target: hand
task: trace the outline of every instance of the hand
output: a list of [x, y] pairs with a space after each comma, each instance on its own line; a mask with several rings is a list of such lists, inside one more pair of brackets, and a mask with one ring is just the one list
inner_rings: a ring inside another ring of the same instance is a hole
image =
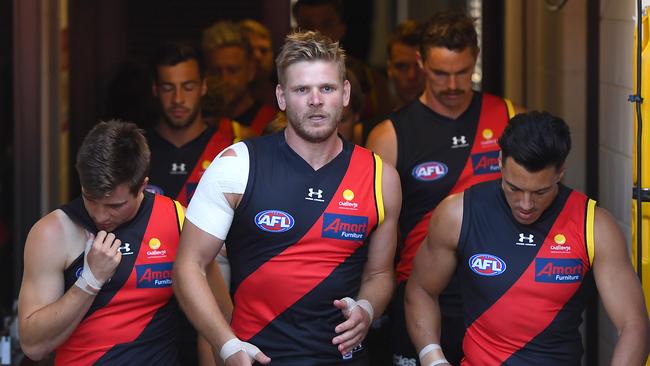
[[335, 332], [340, 334], [333, 338], [332, 342], [334, 345], [338, 345], [338, 350], [343, 355], [350, 352], [365, 339], [371, 323], [371, 320], [368, 313], [361, 306], [356, 306], [351, 309], [346, 301], [342, 300], [334, 300], [334, 306], [341, 310], [347, 320], [335, 327]]
[[84, 267], [90, 270], [97, 281], [103, 284], [113, 276], [121, 260], [121, 253], [119, 250], [121, 242], [113, 233], [107, 233], [104, 231], [99, 231], [95, 237], [91, 236], [86, 245], [84, 263]]
[[[252, 361], [250, 359], [243, 351], [239, 351], [229, 357], [224, 361], [224, 365], [227, 366], [247, 366], [252, 365]], [[218, 359], [219, 359], [219, 355], [214, 356]]]
[[[250, 365], [255, 362], [258, 362], [262, 364], [267, 364], [271, 362], [271, 359], [262, 352], [261, 352], [259, 348], [254, 345], [250, 343], [237, 340], [240, 344], [243, 349], [228, 356], [224, 362], [225, 366], [246, 366]], [[215, 359], [221, 359], [221, 352], [215, 354]]]

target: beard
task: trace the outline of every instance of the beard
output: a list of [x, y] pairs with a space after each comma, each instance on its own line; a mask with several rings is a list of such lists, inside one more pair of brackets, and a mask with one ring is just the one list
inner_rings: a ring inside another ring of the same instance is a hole
[[[336, 133], [338, 125], [341, 119], [343, 107], [341, 107], [328, 113], [328, 112], [321, 109], [311, 109], [301, 116], [294, 111], [287, 108], [286, 113], [288, 122], [297, 135], [306, 141], [313, 143], [319, 143], [325, 141], [331, 136]], [[315, 127], [308, 117], [315, 115], [323, 116], [327, 120], [316, 126]]]
[[190, 112], [185, 119], [177, 119], [172, 116], [168, 111], [163, 111], [163, 120], [165, 124], [173, 129], [180, 130], [184, 129], [191, 125], [195, 121], [197, 117], [200, 112], [198, 106], [190, 110]]

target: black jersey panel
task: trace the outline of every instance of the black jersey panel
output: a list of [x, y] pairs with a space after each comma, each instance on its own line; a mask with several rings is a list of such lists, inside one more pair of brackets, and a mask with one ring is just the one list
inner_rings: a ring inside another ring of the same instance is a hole
[[[246, 140], [250, 156], [250, 170], [248, 183], [242, 200], [236, 211], [234, 220], [226, 240], [231, 268], [242, 269], [231, 271], [231, 292], [235, 293], [239, 284], [259, 267], [294, 243], [300, 240], [322, 214], [331, 200], [347, 170], [353, 146], [345, 142], [342, 152], [332, 161], [317, 171], [313, 170], [299, 155], [289, 148], [284, 139], [283, 131], [273, 135]], [[256, 242], [246, 239], [252, 237], [256, 238], [261, 235], [269, 238], [268, 247], [260, 249]], [[242, 242], [247, 242], [254, 246], [255, 250], [238, 244]]]

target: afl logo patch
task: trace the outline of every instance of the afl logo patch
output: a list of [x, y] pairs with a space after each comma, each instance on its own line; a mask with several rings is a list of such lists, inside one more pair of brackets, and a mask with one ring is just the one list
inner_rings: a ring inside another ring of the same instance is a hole
[[488, 254], [474, 254], [469, 260], [469, 265], [473, 272], [479, 275], [484, 276], [496, 276], [501, 274], [505, 272], [506, 268], [506, 263], [500, 258], [496, 256]]
[[433, 161], [422, 163], [414, 167], [412, 171], [412, 176], [418, 180], [423, 181], [434, 181], [444, 177], [448, 171], [448, 167], [444, 163]]
[[255, 222], [256, 226], [265, 231], [269, 232], [278, 233], [287, 231], [291, 229], [294, 225], [294, 218], [289, 214], [285, 212], [277, 210], [266, 210], [258, 213], [255, 217]]

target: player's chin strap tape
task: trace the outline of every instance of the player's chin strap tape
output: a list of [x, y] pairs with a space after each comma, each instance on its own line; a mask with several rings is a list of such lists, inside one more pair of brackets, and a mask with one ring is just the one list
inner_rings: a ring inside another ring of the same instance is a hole
[[356, 301], [349, 297], [346, 297], [341, 300], [345, 302], [348, 304], [347, 311], [352, 311], [353, 308], [358, 306], [365, 310], [368, 314], [371, 322], [372, 322], [374, 314], [374, 310], [372, 305], [368, 301], [364, 299], [356, 300]]
[[236, 353], [240, 351], [244, 351], [249, 357], [252, 362], [256, 355], [261, 352], [259, 348], [248, 342], [243, 342], [237, 338], [232, 338], [223, 345], [220, 351], [219, 355], [224, 361], [231, 356]]
[[[424, 356], [435, 350], [441, 350], [441, 348], [439, 344], [433, 344], [433, 343], [427, 345], [420, 350], [419, 354], [419, 358], [421, 362], [422, 366], [426, 364], [423, 362]], [[437, 359], [425, 365], [428, 366], [436, 366], [442, 364], [448, 363], [448, 362], [445, 357], [438, 359]]]

